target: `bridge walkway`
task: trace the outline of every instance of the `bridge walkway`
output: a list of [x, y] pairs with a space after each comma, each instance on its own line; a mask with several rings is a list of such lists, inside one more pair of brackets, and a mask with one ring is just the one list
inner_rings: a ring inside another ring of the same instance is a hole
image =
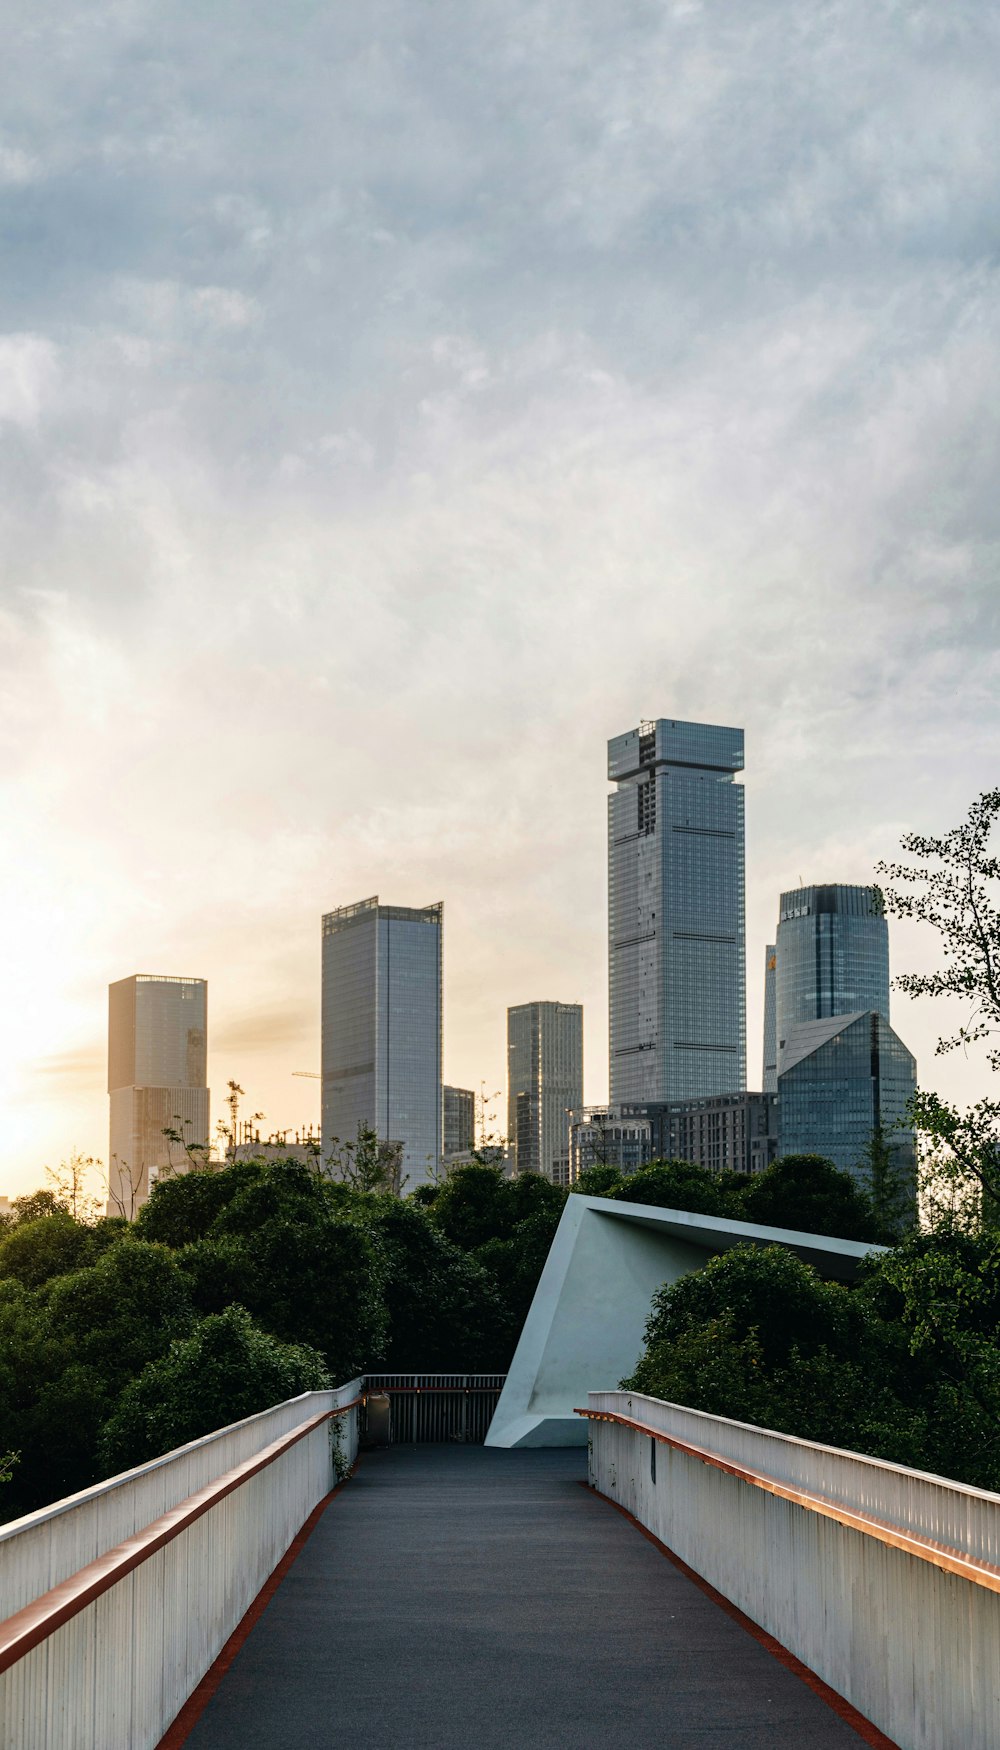
[[329, 1505], [185, 1740], [186, 1750], [315, 1750], [341, 1745], [370, 1750], [580, 1750], [859, 1750], [860, 1735], [608, 1504], [584, 1488], [584, 1451], [507, 1452], [478, 1447], [417, 1445], [364, 1454], [355, 1477]]

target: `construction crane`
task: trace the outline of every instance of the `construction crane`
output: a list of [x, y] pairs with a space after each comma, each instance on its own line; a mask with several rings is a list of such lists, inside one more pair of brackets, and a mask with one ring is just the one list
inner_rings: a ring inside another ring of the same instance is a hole
[[298, 1077], [312, 1079], [321, 1079], [320, 1072], [295, 1071], [291, 1072], [294, 1077]]

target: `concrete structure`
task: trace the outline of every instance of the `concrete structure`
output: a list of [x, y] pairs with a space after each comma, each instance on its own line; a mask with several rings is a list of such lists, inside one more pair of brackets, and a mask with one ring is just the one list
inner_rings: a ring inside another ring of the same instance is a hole
[[[890, 1020], [890, 988], [888, 928], [885, 916], [877, 911], [871, 887], [831, 884], [802, 887], [781, 894], [776, 941], [775, 1036], [779, 1053], [792, 1028], [815, 1020], [872, 1010]], [[765, 1030], [765, 1055], [768, 1051], [768, 1036]]]
[[443, 1089], [443, 1153], [446, 1160], [461, 1155], [468, 1155], [475, 1144], [475, 1096], [473, 1091], [445, 1085]]
[[551, 1001], [538, 1001], [507, 1008], [507, 1134], [515, 1173], [537, 1172], [559, 1184], [569, 1182], [569, 1110], [583, 1105], [583, 1011], [581, 1005]]
[[776, 944], [768, 944], [765, 950], [762, 1089], [766, 1093], [777, 1093], [777, 983], [776, 979], [777, 957]]
[[487, 1438], [487, 1445], [506, 1447], [560, 1446], [587, 1442], [587, 1428], [573, 1412], [597, 1380], [618, 1381], [633, 1370], [643, 1350], [643, 1333], [655, 1290], [701, 1267], [712, 1256], [740, 1243], [781, 1244], [813, 1265], [822, 1276], [850, 1282], [861, 1258], [882, 1247], [572, 1193], [568, 1199], [525, 1322]]
[[109, 985], [108, 1083], [110, 1102], [109, 1183], [108, 1212], [132, 1217], [147, 1199], [151, 1186], [163, 1172], [184, 1172], [190, 1164], [184, 1149], [162, 1134], [168, 1128], [182, 1132], [186, 1145], [208, 1148], [210, 1137], [210, 1097], [207, 1082], [207, 981], [163, 975], [132, 975]]
[[406, 1192], [434, 1179], [442, 1154], [442, 960], [443, 904], [416, 909], [380, 904], [377, 896], [327, 913], [322, 921], [322, 1132], [324, 1160], [340, 1146], [356, 1139], [359, 1123], [374, 1128], [382, 1142], [402, 1144], [402, 1167]]
[[880, 1013], [869, 1011], [814, 1020], [790, 1029], [779, 1050], [778, 1071], [779, 1142], [781, 1154], [819, 1153], [843, 1170], [858, 1174], [874, 1131], [880, 1127], [896, 1153], [897, 1170], [908, 1183], [916, 1184], [916, 1157], [913, 1131], [898, 1125], [916, 1088], [916, 1060]]
[[317, 1504], [327, 1498], [341, 1468], [350, 1467], [358, 1451], [359, 1379], [337, 1389], [308, 1393], [218, 1430], [163, 1456], [0, 1527], [0, 1690], [0, 1750], [155, 1750]]
[[[625, 1391], [598, 1391], [585, 1400], [592, 1440], [589, 1467], [591, 1485], [628, 1512], [655, 1538], [805, 1667], [804, 1675], [829, 1686], [845, 1726], [854, 1714], [855, 1741], [902, 1750], [994, 1750], [1000, 1742], [1000, 1688], [996, 1680], [996, 1649], [1000, 1641], [1000, 1576], [995, 1562], [1000, 1530], [1000, 1496], [924, 1473]], [[758, 1738], [742, 1720], [730, 1733], [705, 1732], [710, 1743], [738, 1747], [781, 1743], [774, 1726]], [[807, 1729], [790, 1742], [811, 1750], [816, 1740]], [[702, 1743], [701, 1734], [674, 1740], [672, 1733], [664, 1742]]]
[[682, 1750], [862, 1750], [853, 1728], [615, 1511], [587, 1489], [584, 1452], [491, 1452], [475, 1446], [401, 1446], [366, 1454], [357, 1475], [322, 1518], [186, 1740], [186, 1750], [254, 1750], [348, 1745], [392, 1750]]
[[608, 777], [617, 787], [608, 800], [610, 1104], [687, 1100], [739, 1090], [746, 1086], [745, 993], [744, 800], [742, 787], [732, 781], [744, 764], [743, 731], [736, 728], [658, 720], [612, 739], [608, 745]]

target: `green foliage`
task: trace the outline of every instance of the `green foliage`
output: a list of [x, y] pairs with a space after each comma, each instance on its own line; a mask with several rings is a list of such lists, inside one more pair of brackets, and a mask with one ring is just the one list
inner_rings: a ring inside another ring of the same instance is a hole
[[892, 1250], [866, 1259], [856, 1289], [824, 1281], [785, 1248], [737, 1247], [656, 1294], [646, 1331], [647, 1348], [627, 1386], [658, 1397], [945, 1475], [984, 1488], [1000, 1487], [1000, 1243], [989, 1238], [941, 1233], [909, 1236]]
[[95, 1265], [57, 1278], [47, 1286], [43, 1300], [51, 1336], [70, 1345], [76, 1363], [96, 1369], [110, 1392], [118, 1389], [150, 1360], [163, 1353], [173, 1338], [189, 1331], [194, 1317], [188, 1281], [169, 1250], [129, 1237], [110, 1247]]
[[822, 1157], [806, 1154], [781, 1157], [762, 1173], [746, 1180], [742, 1201], [743, 1218], [751, 1223], [854, 1240], [879, 1240], [884, 1232], [872, 1209], [869, 1198], [856, 1180]]
[[505, 1368], [511, 1349], [509, 1313], [488, 1270], [439, 1231], [420, 1207], [391, 1196], [372, 1198], [363, 1218], [377, 1239], [385, 1267], [385, 1301], [389, 1325], [382, 1354], [373, 1356], [369, 1364], [399, 1371], [493, 1371]]
[[887, 1223], [876, 1215], [870, 1198], [859, 1181], [820, 1156], [802, 1155], [782, 1157], [760, 1174], [718, 1173], [682, 1160], [660, 1161], [627, 1175], [610, 1166], [599, 1165], [582, 1174], [571, 1191], [605, 1197], [835, 1237], [883, 1241], [894, 1237]]
[[582, 1171], [570, 1189], [571, 1193], [576, 1193], [591, 1196], [600, 1196], [609, 1195], [613, 1189], [622, 1182], [622, 1174], [616, 1166], [603, 1163], [599, 1163]]
[[[966, 820], [940, 837], [912, 834], [902, 837], [902, 849], [917, 859], [914, 864], [880, 863], [877, 870], [898, 885], [875, 891], [883, 910], [931, 925], [942, 939], [943, 965], [932, 973], [904, 974], [894, 982], [911, 995], [957, 997], [966, 1007], [966, 1019], [956, 1032], [938, 1039], [938, 1055], [987, 1043], [986, 1062], [994, 1071], [1000, 1068], [1000, 857], [996, 853], [996, 830], [1000, 814], [1000, 790], [983, 793], [970, 807]], [[923, 1199], [925, 1216], [931, 1223], [1000, 1226], [1000, 1100], [983, 1097], [965, 1113], [930, 1090], [919, 1090], [908, 1113], [923, 1140], [925, 1160]]]
[[101, 1432], [99, 1451], [104, 1469], [111, 1472], [124, 1470], [284, 1400], [334, 1384], [321, 1356], [307, 1346], [283, 1343], [257, 1326], [244, 1308], [232, 1305], [223, 1313], [203, 1319], [191, 1335], [174, 1343], [166, 1355], [148, 1365], [123, 1391], [117, 1406]]
[[0, 1241], [0, 1278], [13, 1278], [29, 1288], [36, 1287], [53, 1277], [74, 1269], [86, 1260], [89, 1249], [89, 1232], [66, 1211], [56, 1210], [31, 1221], [21, 1223], [6, 1231]]
[[498, 1167], [477, 1162], [455, 1170], [441, 1187], [429, 1209], [430, 1217], [455, 1246], [469, 1252], [474, 1260], [488, 1272], [505, 1310], [506, 1346], [505, 1365], [515, 1346], [565, 1204], [566, 1193], [538, 1174], [524, 1174], [507, 1180]]
[[653, 1163], [622, 1180], [618, 1187], [606, 1193], [616, 1199], [707, 1214], [720, 1217], [738, 1215], [740, 1186], [731, 1182], [741, 1176], [731, 1174], [719, 1175], [701, 1166], [682, 1161], [669, 1160]]
[[386, 1325], [382, 1261], [376, 1241], [356, 1213], [342, 1213], [338, 1191], [295, 1162], [241, 1164], [239, 1187], [220, 1209], [203, 1238], [184, 1248], [180, 1261], [190, 1280], [195, 1304], [201, 1313], [214, 1313], [236, 1300], [264, 1327], [285, 1342], [304, 1342], [320, 1351], [337, 1379], [348, 1379], [365, 1368], [384, 1345]]
[[205, 1236], [218, 1216], [245, 1184], [253, 1182], [257, 1169], [256, 1163], [240, 1162], [217, 1172], [190, 1173], [159, 1180], [154, 1186], [148, 1201], [140, 1210], [134, 1224], [135, 1231], [145, 1239], [175, 1248], [180, 1248]]

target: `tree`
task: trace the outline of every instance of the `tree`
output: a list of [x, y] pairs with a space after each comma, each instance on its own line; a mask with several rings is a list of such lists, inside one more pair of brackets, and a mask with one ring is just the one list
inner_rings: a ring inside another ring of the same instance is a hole
[[7, 1230], [0, 1239], [0, 1277], [14, 1278], [28, 1288], [35, 1288], [52, 1278], [74, 1270], [89, 1260], [89, 1232], [65, 1210], [57, 1210]]
[[334, 1139], [327, 1161], [328, 1170], [341, 1182], [362, 1193], [380, 1193], [400, 1197], [406, 1178], [402, 1169], [403, 1143], [396, 1141], [382, 1141], [373, 1127], [359, 1120], [356, 1141], [339, 1146], [339, 1139]]
[[618, 1201], [629, 1201], [722, 1217], [737, 1213], [739, 1187], [733, 1185], [738, 1175], [717, 1173], [703, 1166], [680, 1160], [656, 1161], [632, 1174], [624, 1175], [616, 1187], [608, 1189], [604, 1194]]
[[492, 1371], [505, 1368], [511, 1352], [510, 1319], [493, 1278], [480, 1262], [450, 1242], [418, 1204], [385, 1195], [368, 1198], [361, 1217], [377, 1237], [385, 1263], [385, 1299], [389, 1323], [383, 1351], [369, 1364], [402, 1371]]
[[110, 1471], [129, 1468], [303, 1392], [327, 1388], [334, 1383], [320, 1355], [303, 1344], [284, 1343], [257, 1326], [243, 1307], [231, 1306], [220, 1314], [203, 1319], [190, 1336], [175, 1342], [167, 1354], [150, 1364], [126, 1387], [101, 1432], [99, 1450], [104, 1467]]
[[[912, 995], [954, 995], [970, 1003], [968, 1021], [954, 1034], [941, 1039], [936, 1050], [942, 1054], [1000, 1034], [1000, 911], [997, 904], [1000, 879], [1000, 858], [991, 853], [990, 844], [1000, 812], [1000, 790], [982, 793], [972, 805], [965, 821], [939, 838], [909, 833], [901, 839], [901, 848], [921, 860], [917, 864], [878, 863], [876, 872], [908, 886], [874, 890], [879, 904], [894, 915], [930, 923], [942, 937], [945, 966], [931, 974], [904, 974], [896, 979], [897, 986]], [[1000, 1044], [987, 1054], [992, 1069], [1000, 1068]]]
[[858, 1164], [859, 1174], [865, 1184], [870, 1205], [881, 1237], [895, 1241], [906, 1228], [913, 1226], [915, 1218], [915, 1186], [910, 1175], [901, 1168], [899, 1161], [899, 1146], [881, 1123], [876, 1123]]
[[821, 1156], [805, 1154], [780, 1157], [763, 1172], [748, 1178], [742, 1198], [741, 1217], [750, 1223], [854, 1240], [878, 1240], [882, 1231], [864, 1189], [851, 1176]]
[[68, 1160], [61, 1163], [59, 1169], [45, 1168], [45, 1172], [60, 1205], [68, 1210], [75, 1221], [94, 1222], [100, 1211], [100, 1202], [88, 1188], [88, 1182], [92, 1176], [103, 1174], [102, 1162], [90, 1156], [84, 1156], [73, 1150]]
[[[991, 848], [1000, 810], [1000, 790], [980, 794], [962, 824], [939, 837], [909, 834], [901, 840], [902, 849], [919, 859], [916, 863], [879, 863], [876, 871], [899, 885], [874, 889], [878, 903], [890, 914], [929, 923], [941, 936], [945, 966], [929, 974], [903, 974], [894, 982], [909, 994], [959, 998], [968, 1005], [966, 1023], [938, 1041], [939, 1055], [996, 1039], [1000, 1029], [1000, 861]], [[965, 1113], [930, 1090], [920, 1090], [910, 1105], [910, 1116], [924, 1138], [932, 1206], [947, 1216], [949, 1186], [954, 1193], [953, 1206], [969, 1216], [971, 1192], [977, 1217], [995, 1223], [1000, 1205], [1000, 1102], [985, 1097]], [[999, 1043], [987, 1050], [986, 1059], [992, 1069], [1000, 1068]]]
[[197, 1309], [206, 1315], [220, 1312], [231, 1302], [240, 1302], [262, 1326], [284, 1341], [306, 1343], [320, 1351], [337, 1380], [347, 1380], [363, 1370], [384, 1343], [386, 1317], [383, 1295], [383, 1264], [375, 1237], [342, 1201], [351, 1194], [342, 1186], [327, 1184], [298, 1162], [249, 1162], [225, 1169], [214, 1182], [236, 1179], [236, 1193], [225, 1201], [203, 1236], [182, 1251], [179, 1261], [189, 1278]]

